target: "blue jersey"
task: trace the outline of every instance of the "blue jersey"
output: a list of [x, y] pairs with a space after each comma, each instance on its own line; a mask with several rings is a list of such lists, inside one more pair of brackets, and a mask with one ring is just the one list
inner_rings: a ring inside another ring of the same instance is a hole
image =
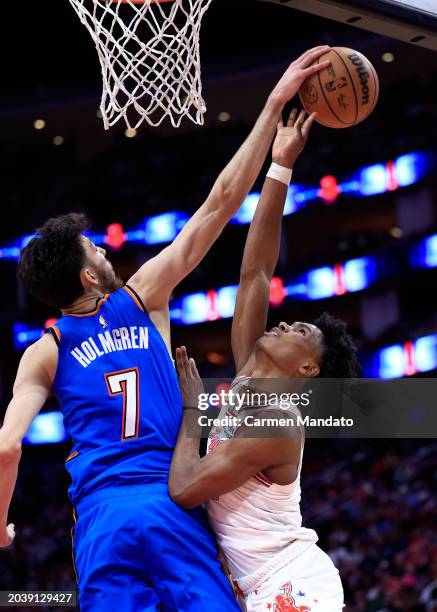
[[68, 493], [74, 506], [91, 491], [107, 487], [156, 483], [167, 483], [173, 450], [175, 446], [182, 415], [182, 402], [176, 371], [163, 339], [146, 312], [140, 299], [132, 289], [126, 286], [121, 289], [98, 300], [95, 310], [87, 314], [65, 315], [50, 330], [59, 345], [59, 359], [53, 387], [63, 413], [65, 427], [73, 442], [72, 453], [65, 463], [73, 481]]

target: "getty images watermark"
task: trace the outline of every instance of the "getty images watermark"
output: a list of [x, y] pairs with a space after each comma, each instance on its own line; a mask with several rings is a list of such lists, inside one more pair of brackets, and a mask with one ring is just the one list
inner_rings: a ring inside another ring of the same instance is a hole
[[234, 430], [243, 425], [247, 437], [281, 436], [289, 435], [293, 429], [304, 427], [307, 438], [437, 438], [437, 378], [427, 378], [387, 380], [373, 379], [312, 379], [306, 382], [299, 379], [244, 379], [234, 381], [230, 379], [203, 379], [203, 391], [191, 405], [198, 413], [192, 435], [208, 438], [212, 429]]
[[352, 427], [354, 423], [352, 418], [341, 417], [337, 418], [332, 415], [316, 418], [301, 413], [301, 409], [308, 409], [311, 403], [313, 389], [301, 392], [271, 392], [257, 390], [253, 387], [237, 388], [239, 390], [222, 388], [215, 392], [198, 394], [197, 408], [201, 411], [205, 411], [212, 407], [220, 410], [219, 416], [214, 416], [203, 414], [198, 417], [198, 424], [202, 427], [237, 427], [241, 425], [248, 427], [274, 428], [293, 427]]

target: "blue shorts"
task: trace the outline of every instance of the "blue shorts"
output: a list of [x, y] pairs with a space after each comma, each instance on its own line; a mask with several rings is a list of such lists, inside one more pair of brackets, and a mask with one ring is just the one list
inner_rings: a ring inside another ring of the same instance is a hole
[[179, 508], [169, 497], [166, 484], [120, 487], [101, 490], [89, 495], [80, 502], [76, 510], [77, 521], [74, 527], [74, 557], [79, 589], [79, 604], [81, 612], [101, 612], [117, 610], [117, 612], [163, 611], [218, 612], [239, 610], [230, 585], [222, 571], [217, 556], [217, 549], [204, 512], [200, 507], [189, 511]]

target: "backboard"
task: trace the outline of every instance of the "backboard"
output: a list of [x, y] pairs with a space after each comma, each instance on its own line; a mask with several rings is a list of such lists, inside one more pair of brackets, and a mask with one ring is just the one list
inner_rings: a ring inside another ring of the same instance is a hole
[[350, 25], [376, 33], [430, 49], [437, 50], [437, 0], [262, 0], [278, 4]]

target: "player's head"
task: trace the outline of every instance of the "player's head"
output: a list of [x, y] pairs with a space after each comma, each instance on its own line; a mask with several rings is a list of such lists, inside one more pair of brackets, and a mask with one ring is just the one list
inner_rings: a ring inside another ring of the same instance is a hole
[[347, 333], [346, 324], [342, 321], [325, 312], [316, 320], [312, 323], [295, 322], [291, 324], [282, 322], [264, 335], [257, 343], [257, 360], [264, 355], [274, 364], [274, 370], [280, 375], [287, 375], [294, 378], [309, 378], [313, 377], [338, 378], [353, 378], [357, 376], [360, 368], [356, 355], [356, 348], [351, 336]]
[[105, 293], [113, 291], [121, 286], [121, 282], [116, 276], [112, 266], [106, 258], [105, 250], [94, 245], [92, 241], [82, 234], [90, 227], [86, 215], [75, 213], [65, 215], [49, 219], [42, 227], [36, 230], [36, 234], [21, 251], [18, 267], [18, 275], [29, 291], [40, 301], [59, 308], [64, 308], [70, 305], [82, 295], [90, 291]]

